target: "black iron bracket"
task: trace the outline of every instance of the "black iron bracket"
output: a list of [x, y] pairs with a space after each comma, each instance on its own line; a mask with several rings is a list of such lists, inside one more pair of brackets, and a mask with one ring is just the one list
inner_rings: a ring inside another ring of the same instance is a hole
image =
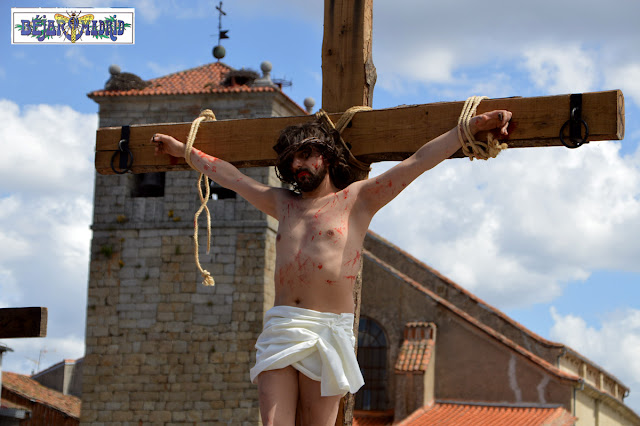
[[[118, 151], [115, 151], [111, 159], [111, 167], [115, 174], [123, 174], [129, 171], [133, 164], [133, 155], [129, 148], [130, 126], [126, 126], [122, 126], [121, 131], [121, 139], [118, 144]], [[115, 159], [118, 154], [120, 154], [119, 159], [119, 171], [114, 166]]]
[[[573, 149], [577, 148], [584, 144], [588, 143], [589, 131], [588, 125], [582, 117], [582, 94], [572, 94], [570, 97], [570, 119], [565, 122], [561, 128], [559, 136], [560, 140], [565, 147]], [[569, 142], [565, 138], [564, 133], [567, 126], [569, 127]], [[584, 136], [582, 136], [582, 127], [584, 127]]]

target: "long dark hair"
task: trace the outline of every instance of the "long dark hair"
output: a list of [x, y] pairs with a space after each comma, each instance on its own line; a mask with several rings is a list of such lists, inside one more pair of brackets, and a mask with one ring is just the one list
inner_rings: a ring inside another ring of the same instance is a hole
[[276, 173], [283, 182], [290, 184], [299, 191], [291, 167], [294, 154], [304, 147], [312, 145], [321, 153], [328, 167], [328, 171], [333, 184], [339, 189], [343, 189], [356, 180], [355, 176], [350, 167], [340, 140], [340, 134], [334, 129], [329, 131], [317, 121], [312, 121], [290, 126], [282, 130], [273, 148], [278, 155], [276, 167]]

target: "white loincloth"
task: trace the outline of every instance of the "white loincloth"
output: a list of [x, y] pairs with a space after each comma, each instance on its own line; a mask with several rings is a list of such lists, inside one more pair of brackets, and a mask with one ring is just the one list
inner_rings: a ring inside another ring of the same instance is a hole
[[355, 393], [365, 383], [354, 353], [355, 338], [353, 332], [354, 315], [350, 313], [335, 314], [288, 306], [275, 306], [266, 312], [264, 320], [264, 328], [256, 343], [256, 364], [250, 371], [251, 382], [255, 384], [257, 376], [264, 371], [284, 368], [290, 365], [306, 376], [321, 383], [321, 396], [344, 395], [348, 392]]

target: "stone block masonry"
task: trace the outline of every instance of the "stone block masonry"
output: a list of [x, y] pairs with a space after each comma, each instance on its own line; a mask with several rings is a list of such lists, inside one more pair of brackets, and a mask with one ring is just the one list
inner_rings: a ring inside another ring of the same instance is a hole
[[[273, 284], [277, 222], [257, 210], [239, 197], [209, 201], [212, 218], [212, 243], [210, 253], [205, 254], [206, 234], [204, 217], [200, 223], [200, 258], [203, 268], [211, 272], [216, 282], [216, 287], [205, 287], [194, 263], [193, 216], [199, 205], [196, 187], [197, 173], [193, 171], [165, 173], [164, 195], [157, 197], [135, 197], [136, 177], [130, 174], [111, 176], [96, 175], [93, 230], [87, 310], [86, 351], [83, 376], [83, 401], [81, 423], [85, 425], [190, 424], [260, 424], [257, 387], [250, 383], [249, 372], [255, 361], [255, 342], [261, 330], [264, 312], [273, 305]], [[170, 99], [108, 99], [100, 104], [100, 127], [161, 122], [192, 121], [202, 108], [212, 107], [219, 119], [283, 115], [282, 101], [274, 102], [274, 93], [256, 94], [239, 93], [201, 98], [175, 96]], [[271, 168], [252, 168], [243, 171], [256, 179], [271, 185], [281, 184]], [[291, 107], [288, 115], [299, 114], [299, 109]]]

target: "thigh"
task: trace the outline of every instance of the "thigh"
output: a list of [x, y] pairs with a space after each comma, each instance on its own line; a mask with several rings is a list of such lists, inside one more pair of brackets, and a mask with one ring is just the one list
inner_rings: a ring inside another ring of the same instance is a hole
[[321, 425], [334, 426], [338, 411], [341, 396], [321, 396], [320, 387], [320, 382], [311, 379], [301, 373], [298, 373], [298, 385], [300, 396], [299, 414], [304, 426], [311, 425]]
[[259, 401], [262, 420], [264, 425], [293, 425], [295, 422], [296, 409], [298, 397], [298, 372], [292, 366], [281, 369], [264, 371], [258, 375], [258, 381]]

